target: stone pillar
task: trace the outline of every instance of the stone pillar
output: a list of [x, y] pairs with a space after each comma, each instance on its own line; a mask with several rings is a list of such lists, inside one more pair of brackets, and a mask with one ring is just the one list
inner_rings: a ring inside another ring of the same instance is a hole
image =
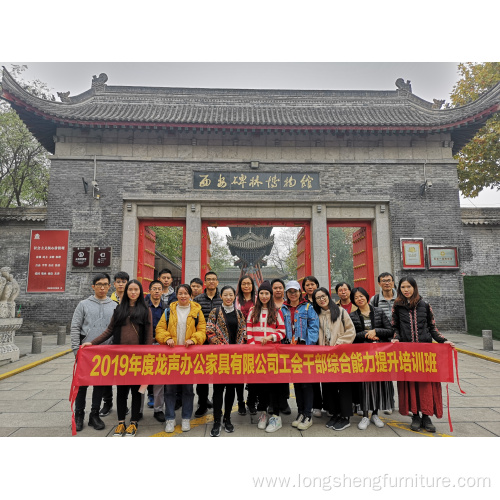
[[312, 273], [318, 280], [321, 285], [330, 290], [330, 278], [328, 272], [328, 262], [329, 258], [328, 251], [328, 239], [327, 216], [325, 204], [316, 204], [312, 206], [311, 229], [310, 233], [311, 239], [311, 261]]
[[20, 318], [15, 318], [15, 300], [20, 292], [20, 288], [17, 282], [10, 273], [10, 267], [2, 267], [0, 270], [0, 361], [5, 360], [9, 360], [12, 362], [19, 360], [19, 348], [14, 344], [15, 335], [15, 331], [21, 327], [23, 320]]
[[136, 203], [125, 202], [125, 205], [130, 203], [131, 207], [130, 211], [125, 206], [123, 220], [122, 243], [122, 251], [121, 266], [120, 270], [127, 272], [132, 277], [136, 277], [137, 269], [137, 244], [139, 237], [139, 226], [137, 216], [137, 207]]
[[[201, 271], [201, 203], [190, 203], [187, 205], [186, 216], [185, 261], [183, 264], [185, 268], [185, 282], [188, 283], [195, 277], [199, 277], [204, 278], [200, 275]], [[192, 206], [194, 206], [194, 211], [192, 211]]]

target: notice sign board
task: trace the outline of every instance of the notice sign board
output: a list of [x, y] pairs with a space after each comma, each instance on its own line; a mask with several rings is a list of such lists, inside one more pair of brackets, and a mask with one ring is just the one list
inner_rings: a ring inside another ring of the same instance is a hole
[[428, 249], [429, 269], [456, 269], [459, 267], [458, 258], [458, 254], [457, 247], [428, 246], [427, 249]]
[[90, 247], [73, 247], [72, 260], [72, 265], [75, 267], [88, 267], [90, 264]]
[[402, 265], [403, 269], [425, 269], [424, 253], [423, 244], [423, 239], [419, 238], [412, 239], [408, 239], [402, 238], [401, 243]]
[[94, 247], [93, 259], [93, 263], [95, 267], [109, 267], [111, 264], [111, 247]]
[[27, 289], [27, 293], [36, 292], [64, 292], [65, 288], [69, 234], [69, 230], [31, 230], [31, 236], [29, 262]]

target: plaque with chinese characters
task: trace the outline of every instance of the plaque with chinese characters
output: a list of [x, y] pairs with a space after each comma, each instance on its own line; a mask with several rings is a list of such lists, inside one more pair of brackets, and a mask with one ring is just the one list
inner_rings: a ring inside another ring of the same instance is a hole
[[427, 246], [428, 253], [429, 265], [429, 269], [456, 269], [459, 267], [458, 258], [458, 254], [457, 247], [431, 246]]
[[194, 189], [204, 190], [247, 191], [273, 191], [280, 190], [311, 191], [320, 189], [319, 180], [319, 173], [285, 173], [263, 172], [208, 172], [194, 171], [193, 185]]

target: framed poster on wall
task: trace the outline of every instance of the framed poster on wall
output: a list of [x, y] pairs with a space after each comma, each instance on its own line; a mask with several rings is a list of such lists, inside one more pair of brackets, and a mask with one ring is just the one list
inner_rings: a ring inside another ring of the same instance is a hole
[[458, 254], [458, 248], [451, 246], [433, 246], [427, 245], [429, 269], [459, 269]]
[[401, 238], [401, 253], [402, 267], [403, 269], [424, 270], [425, 266], [424, 249], [423, 238], [415, 238], [411, 239]]

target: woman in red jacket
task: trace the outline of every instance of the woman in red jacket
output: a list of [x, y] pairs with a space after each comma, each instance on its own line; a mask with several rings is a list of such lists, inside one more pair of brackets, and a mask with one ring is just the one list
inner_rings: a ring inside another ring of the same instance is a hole
[[[273, 293], [271, 285], [268, 281], [264, 281], [259, 288], [255, 306], [250, 311], [247, 321], [247, 344], [259, 344], [264, 345], [268, 343], [274, 343], [279, 344], [286, 334], [284, 320], [281, 311], [276, 309], [272, 296]], [[279, 415], [279, 405], [274, 405], [274, 414], [267, 420], [267, 411], [271, 398], [275, 401], [278, 401], [282, 390], [282, 384], [265, 384], [255, 384], [258, 395], [258, 411], [261, 411], [258, 421], [258, 428], [270, 432], [274, 432], [282, 427], [281, 417]]]

